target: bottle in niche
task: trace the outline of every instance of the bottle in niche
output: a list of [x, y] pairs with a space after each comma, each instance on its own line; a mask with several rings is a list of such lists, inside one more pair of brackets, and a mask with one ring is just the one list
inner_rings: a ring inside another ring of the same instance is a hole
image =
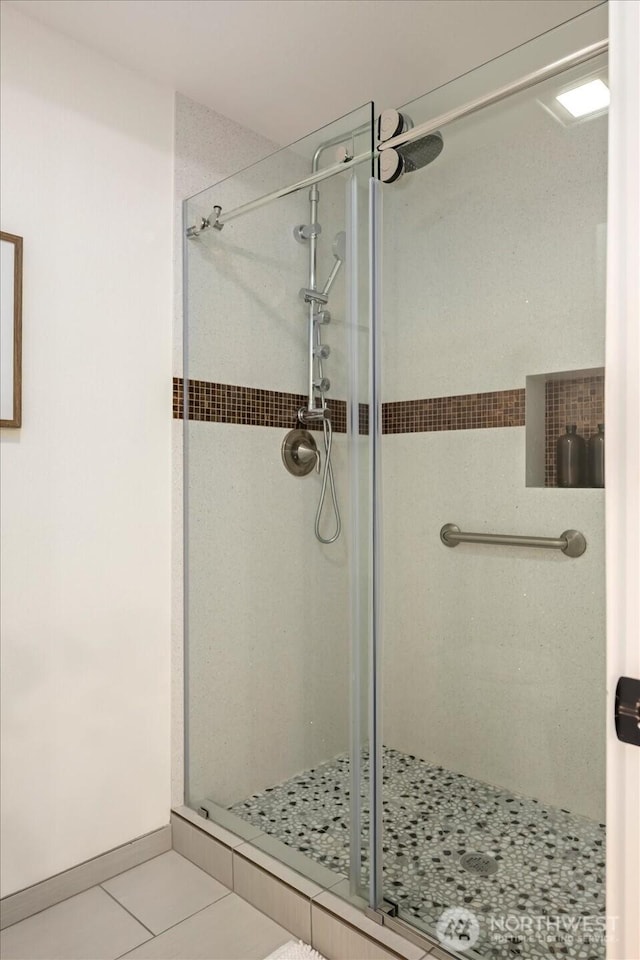
[[586, 479], [586, 458], [585, 441], [583, 437], [577, 434], [577, 424], [566, 425], [566, 433], [557, 440], [556, 451], [557, 483], [558, 487], [571, 488], [583, 486]]
[[597, 424], [597, 433], [592, 436], [589, 441], [588, 452], [589, 480], [591, 487], [604, 488], [604, 461], [605, 445], [604, 424]]

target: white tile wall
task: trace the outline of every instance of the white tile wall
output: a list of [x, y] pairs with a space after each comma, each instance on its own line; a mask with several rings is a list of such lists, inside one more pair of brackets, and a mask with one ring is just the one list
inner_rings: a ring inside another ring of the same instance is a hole
[[[602, 820], [604, 814], [604, 607], [603, 498], [600, 492], [525, 489], [524, 428], [388, 436], [383, 439], [385, 578], [384, 740], [386, 744], [478, 778]], [[444, 151], [434, 164], [384, 189], [383, 399], [387, 401], [524, 387], [526, 374], [595, 367], [603, 364], [607, 138], [605, 117], [566, 128], [544, 110], [539, 101], [552, 98], [565, 76], [444, 129]], [[473, 546], [444, 549], [437, 536], [444, 522], [456, 522], [462, 529], [555, 536], [568, 528], [582, 529], [589, 544], [586, 555], [572, 562], [557, 553]]]
[[[191, 764], [191, 800], [211, 798], [225, 805], [346, 749], [348, 643], [346, 537], [332, 547], [320, 547], [312, 534], [320, 482], [316, 475], [297, 482], [286, 473], [279, 457], [285, 430], [206, 424], [190, 424], [190, 494]], [[189, 245], [189, 375], [194, 378], [305, 393], [307, 381], [307, 311], [297, 294], [308, 282], [308, 248], [295, 242], [292, 227], [309, 219], [307, 191], [210, 231]], [[276, 147], [185, 98], [177, 97], [177, 144], [176, 195], [182, 197], [230, 175]], [[207, 191], [189, 204], [189, 214], [207, 213], [218, 201], [227, 209], [310, 173], [310, 159], [304, 144]], [[182, 524], [178, 499], [174, 518], [176, 604], [174, 658], [174, 800], [182, 800], [182, 712], [181, 623]], [[345, 226], [345, 180], [341, 177], [320, 185], [319, 281], [323, 283], [334, 263], [331, 247], [334, 235]], [[341, 273], [331, 292], [332, 320], [323, 338], [333, 349], [325, 370], [332, 383], [331, 396], [346, 398], [347, 359], [343, 277]], [[343, 437], [334, 438], [334, 461], [345, 527], [347, 479]], [[176, 473], [182, 468], [181, 425], [174, 441]]]
[[[193, 666], [190, 688], [191, 789], [193, 799], [208, 797], [225, 806], [287, 778], [347, 749], [348, 673], [348, 630], [346, 538], [326, 547], [314, 539], [313, 526], [320, 481], [316, 473], [299, 480], [287, 474], [279, 451], [285, 432], [274, 428], [191, 422], [190, 428], [191, 658]], [[343, 435], [334, 439], [334, 462], [341, 504], [347, 524], [345, 439]]]
[[[307, 308], [299, 297], [300, 288], [308, 286], [308, 246], [296, 242], [292, 228], [309, 220], [308, 190], [267, 205], [224, 226], [223, 231], [209, 230], [189, 245], [189, 293], [190, 377], [292, 392], [307, 392]], [[341, 177], [334, 182], [320, 184], [320, 216], [322, 231], [319, 245], [318, 282], [323, 285], [334, 263], [331, 246], [334, 235], [345, 228], [344, 183]], [[345, 397], [344, 300], [344, 279], [341, 273], [332, 290], [329, 305], [333, 320], [325, 332], [334, 352], [327, 364], [327, 372], [334, 386], [333, 395]], [[207, 191], [207, 199], [198, 198], [190, 208], [208, 210], [218, 200], [228, 209], [255, 198], [268, 185], [262, 182], [245, 184], [241, 173], [230, 182]], [[268, 179], [280, 185], [294, 181], [309, 174], [309, 162], [288, 150], [279, 162], [280, 175]]]
[[[468, 775], [600, 820], [604, 817], [604, 664], [603, 491], [526, 488], [524, 482], [524, 428], [388, 435], [383, 441], [384, 497], [384, 743]], [[453, 549], [441, 545], [438, 531], [448, 521], [465, 530], [556, 536], [569, 527], [582, 530], [589, 544], [585, 555], [572, 560], [555, 551], [462, 544]]]
[[[174, 305], [173, 370], [175, 376], [182, 376], [182, 293], [182, 201], [248, 164], [269, 154], [278, 147], [264, 138], [178, 93], [175, 98], [174, 231]], [[172, 442], [173, 470], [172, 572], [172, 803], [181, 804], [184, 796], [183, 655], [183, 530], [182, 501], [183, 435], [181, 422], [174, 422]]]
[[530, 93], [507, 110], [504, 104], [444, 130], [444, 150], [433, 164], [384, 188], [384, 320], [383, 399], [387, 401], [522, 387], [528, 374], [602, 366], [604, 354], [604, 303], [607, 141], [605, 117], [567, 128], [546, 113]]

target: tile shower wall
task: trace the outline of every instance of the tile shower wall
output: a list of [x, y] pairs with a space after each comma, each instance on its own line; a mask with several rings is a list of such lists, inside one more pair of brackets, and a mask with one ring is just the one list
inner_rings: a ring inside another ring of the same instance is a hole
[[[392, 435], [383, 439], [385, 510], [384, 728], [386, 745], [480, 780], [599, 820], [603, 820], [603, 690], [604, 652], [603, 499], [600, 491], [524, 488], [524, 427], [517, 428]], [[583, 531], [588, 551], [576, 561], [555, 552], [464, 544], [451, 550], [440, 543], [438, 530], [449, 521], [463, 529], [556, 536], [569, 526]]]
[[[214, 182], [231, 175], [234, 171], [271, 153], [277, 146], [264, 138], [182, 95], [175, 96], [174, 235], [174, 299], [173, 370], [175, 375], [182, 376], [183, 287], [182, 282], [182, 200], [204, 189]], [[182, 424], [174, 419], [172, 439], [173, 477], [172, 554], [172, 750], [172, 804], [182, 804], [184, 796], [184, 726], [183, 625], [184, 619], [183, 596], [183, 441]]]
[[[315, 474], [301, 480], [292, 478], [282, 466], [280, 448], [286, 430], [292, 426], [306, 386], [306, 312], [297, 294], [306, 281], [308, 249], [294, 240], [293, 227], [309, 218], [307, 195], [290, 197], [227, 224], [222, 232], [211, 231], [189, 244], [189, 323], [193, 418], [189, 423], [189, 633], [190, 688], [189, 693], [189, 799], [193, 804], [207, 796], [224, 806], [347, 749], [348, 673], [348, 628], [346, 539], [326, 548], [315, 540], [313, 530], [320, 480]], [[190, 215], [209, 213], [214, 201], [228, 208], [308, 173], [310, 158], [289, 151], [285, 156], [235, 178], [231, 190], [224, 184], [190, 204]], [[340, 277], [331, 295], [332, 321], [326, 337], [333, 350], [327, 370], [332, 382], [332, 396], [344, 397], [346, 364], [343, 313], [344, 285]], [[321, 185], [322, 240], [319, 261], [319, 277], [328, 276], [332, 265], [331, 239], [343, 227], [344, 183]], [[334, 467], [345, 524], [347, 492], [345, 437], [334, 437]], [[177, 102], [206, 129], [229, 123], [190, 103]], [[335, 405], [336, 427], [344, 429], [344, 403]], [[222, 173], [209, 168], [200, 186], [215, 182]], [[218, 153], [216, 132], [207, 139], [211, 158]], [[250, 158], [236, 156], [231, 169], [241, 169]], [[232, 124], [236, 145], [241, 146], [244, 133]], [[177, 399], [183, 387], [178, 375], [175, 382]]]
[[[565, 129], [532, 99], [450, 128], [439, 161], [385, 189], [383, 392], [387, 416], [396, 408], [398, 428], [420, 432], [387, 434], [383, 440], [385, 592], [384, 597], [384, 740], [390, 746], [459, 772], [599, 820], [604, 814], [604, 572], [602, 491], [525, 487], [525, 437], [520, 400], [503, 423], [484, 400], [483, 423], [473, 421], [475, 401], [505, 390], [520, 399], [526, 375], [602, 366], [604, 347], [604, 226], [606, 219], [606, 132], [603, 118]], [[571, 526], [584, 531], [588, 550], [577, 562], [551, 552], [470, 545], [449, 549], [440, 544], [439, 529], [449, 521], [469, 530], [555, 536]]]
[[[345, 537], [329, 547], [317, 544], [312, 533], [319, 488], [314, 475], [298, 480], [284, 471], [280, 451], [284, 430], [193, 421], [190, 426], [190, 460], [199, 468], [191, 470], [190, 501], [201, 506], [191, 511], [190, 544], [190, 593], [199, 601], [190, 605], [190, 657], [193, 668], [190, 687], [191, 798], [209, 797], [225, 806], [347, 750], [348, 617]], [[347, 501], [345, 438], [335, 437], [334, 464], [341, 506]]]
[[604, 351], [606, 184], [606, 119], [599, 118], [573, 128], [564, 128], [535, 102], [521, 102], [502, 114], [451, 125], [440, 158], [430, 166], [384, 189], [384, 316], [383, 401], [400, 401], [522, 388], [527, 375], [603, 366]]

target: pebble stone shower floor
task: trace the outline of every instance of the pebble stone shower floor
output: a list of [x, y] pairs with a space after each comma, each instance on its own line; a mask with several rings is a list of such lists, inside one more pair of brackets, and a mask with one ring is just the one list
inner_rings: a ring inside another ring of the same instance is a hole
[[[385, 895], [398, 903], [401, 917], [415, 920], [432, 932], [445, 907], [462, 906], [485, 918], [507, 915], [575, 918], [604, 916], [604, 825], [461, 775], [395, 750], [383, 748], [383, 834]], [[231, 810], [241, 818], [337, 872], [349, 875], [349, 758], [341, 756], [234, 805]], [[489, 938], [486, 923], [481, 923], [481, 935], [474, 952], [487, 960], [569, 957], [578, 960], [604, 960], [604, 942], [588, 943], [580, 932], [572, 945], [566, 936], [554, 943], [546, 931], [544, 941], [507, 933], [504, 942], [497, 942], [501, 934]], [[459, 859], [468, 852], [488, 853], [498, 865], [495, 874], [480, 877], [465, 870]], [[363, 810], [364, 832], [368, 840], [368, 811]], [[369, 759], [362, 759], [365, 778]]]

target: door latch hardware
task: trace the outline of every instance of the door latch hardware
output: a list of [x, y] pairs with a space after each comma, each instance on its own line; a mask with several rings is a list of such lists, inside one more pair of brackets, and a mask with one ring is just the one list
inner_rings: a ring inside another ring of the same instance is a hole
[[617, 739], [640, 747], [640, 680], [622, 676], [617, 683], [614, 714]]

